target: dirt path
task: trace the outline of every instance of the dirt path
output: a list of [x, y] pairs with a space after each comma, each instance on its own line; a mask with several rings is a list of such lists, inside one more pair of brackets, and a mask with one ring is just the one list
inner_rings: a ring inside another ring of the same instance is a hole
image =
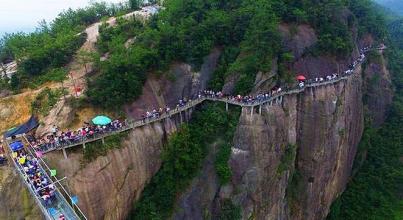
[[[68, 79], [65, 80], [64, 85], [68, 90], [71, 95], [76, 95], [76, 88], [82, 92], [86, 90], [87, 86], [85, 77], [88, 73], [92, 71], [93, 66], [89, 63], [86, 68], [75, 59], [69, 64], [68, 63], [68, 68], [70, 72]], [[96, 52], [96, 44], [99, 34], [99, 28], [103, 22], [98, 22], [93, 24], [86, 28], [84, 32], [86, 33], [87, 37], [86, 41], [79, 50], [89, 52]], [[111, 17], [105, 22], [110, 26], [116, 25], [116, 17]], [[122, 16], [122, 17], [126, 19], [132, 18], [137, 12], [131, 12]], [[87, 68], [87, 73], [86, 71]]]

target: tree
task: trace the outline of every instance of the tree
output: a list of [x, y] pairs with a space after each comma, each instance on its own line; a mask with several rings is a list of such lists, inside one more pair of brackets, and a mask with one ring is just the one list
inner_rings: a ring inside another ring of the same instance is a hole
[[143, 2], [142, 0], [129, 0], [129, 5], [130, 9], [135, 10], [139, 9], [141, 5]]
[[14, 74], [11, 78], [10, 87], [11, 85], [11, 87], [14, 91], [19, 90], [20, 84], [20, 80], [17, 76], [17, 74]]

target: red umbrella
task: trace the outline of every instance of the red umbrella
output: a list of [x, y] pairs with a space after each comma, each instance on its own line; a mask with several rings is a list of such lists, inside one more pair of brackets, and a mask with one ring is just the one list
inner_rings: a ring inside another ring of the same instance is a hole
[[300, 81], [306, 80], [306, 77], [302, 75], [298, 75], [297, 78], [297, 80], [302, 80]]

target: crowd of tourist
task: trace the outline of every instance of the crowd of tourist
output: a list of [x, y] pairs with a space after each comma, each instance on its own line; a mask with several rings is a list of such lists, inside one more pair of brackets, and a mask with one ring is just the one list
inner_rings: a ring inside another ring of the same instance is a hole
[[[207, 90], [201, 91], [196, 95], [193, 96], [194, 99], [210, 98], [217, 99], [225, 99], [231, 102], [235, 102], [241, 104], [253, 104], [263, 102], [268, 100], [275, 95], [282, 92], [284, 90], [280, 87], [274, 87], [271, 91], [267, 93], [263, 93], [255, 95], [249, 95], [243, 96], [239, 95], [233, 96], [224, 94], [220, 91]], [[334, 73], [323, 77], [315, 77], [314, 79], [302, 80], [298, 80], [298, 84], [297, 87], [301, 89], [310, 84], [315, 83], [321, 83], [326, 81], [330, 81], [338, 79], [341, 75]], [[167, 105], [163, 108], [157, 108], [146, 112], [142, 114], [141, 119], [144, 123], [148, 120], [161, 118], [160, 117], [165, 114], [169, 114], [171, 110]], [[365, 58], [365, 53], [371, 48], [366, 47], [361, 49], [359, 58], [349, 65], [349, 69], [343, 72], [342, 75], [343, 76], [351, 75], [358, 64], [363, 62]], [[183, 108], [190, 100], [182, 99], [177, 102], [176, 109]]]
[[103, 134], [113, 132], [121, 129], [125, 126], [125, 122], [119, 120], [115, 120], [110, 123], [106, 125], [93, 125], [89, 123], [85, 123], [82, 127], [76, 130], [59, 131], [58, 127], [53, 126], [51, 130], [51, 134], [49, 134], [37, 140], [34, 136], [29, 136], [28, 139], [31, 145], [36, 151], [40, 151], [45, 152], [49, 150], [54, 149], [76, 143], [82, 142], [83, 140], [93, 138]]
[[17, 164], [19, 168], [23, 173], [27, 181], [32, 188], [36, 195], [41, 198], [45, 205], [50, 205], [55, 196], [55, 187], [48, 178], [39, 167], [38, 160], [34, 157], [26, 153], [24, 149], [22, 149], [12, 153], [13, 158]]
[[[43, 138], [35, 141], [34, 137], [31, 141], [31, 145], [38, 150], [45, 151], [63, 146], [81, 142], [86, 139], [89, 139], [95, 137], [100, 134], [104, 134], [118, 130], [127, 125], [117, 120], [116, 120], [104, 126], [86, 124], [85, 126], [75, 131], [67, 130], [69, 131], [60, 132], [55, 126], [52, 130], [52, 133]], [[234, 96], [225, 94], [220, 91], [206, 90], [198, 92], [196, 95], [192, 96], [193, 100], [202, 99], [203, 98], [220, 99], [234, 103], [245, 104], [254, 104], [264, 102], [271, 99], [274, 96], [284, 91], [281, 87], [277, 86], [269, 92], [255, 95], [245, 95], [247, 96], [238, 95]], [[359, 58], [349, 65], [349, 69], [345, 71], [340, 75], [336, 73], [331, 74], [324, 77], [317, 77], [310, 79], [298, 80], [297, 88], [301, 89], [308, 85], [315, 83], [321, 83], [338, 79], [342, 76], [351, 75], [358, 64], [363, 62], [365, 58], [365, 53], [371, 48], [367, 47], [360, 50], [360, 54]], [[174, 110], [178, 110], [185, 107], [189, 103], [193, 101], [189, 99], [184, 98], [179, 100], [174, 109], [172, 109], [168, 106], [156, 108], [145, 112], [141, 115], [141, 121], [144, 123], [160, 118], [164, 115], [169, 115]]]

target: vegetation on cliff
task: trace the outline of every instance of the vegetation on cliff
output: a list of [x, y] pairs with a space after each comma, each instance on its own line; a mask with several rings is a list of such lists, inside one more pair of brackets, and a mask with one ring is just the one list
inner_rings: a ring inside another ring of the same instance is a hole
[[225, 110], [224, 106], [215, 104], [210, 104], [202, 107], [200, 111], [195, 112], [194, 116], [189, 124], [181, 127], [178, 132], [174, 134], [169, 138], [168, 143], [162, 154], [162, 167], [152, 179], [143, 192], [140, 200], [136, 203], [129, 219], [168, 219], [172, 213], [175, 200], [178, 194], [188, 186], [193, 178], [197, 175], [201, 167], [202, 162], [207, 154], [207, 145], [219, 139], [229, 140], [224, 137], [231, 137], [238, 120], [239, 115], [238, 111], [228, 114]]
[[55, 89], [45, 88], [37, 95], [35, 99], [31, 104], [31, 110], [34, 114], [43, 116], [47, 116], [51, 110], [64, 93], [66, 93], [67, 92], [62, 89]]
[[[309, 50], [309, 54], [344, 57], [352, 52], [354, 39], [352, 33], [359, 22], [359, 35], [371, 33], [378, 39], [382, 39], [385, 33], [383, 27], [376, 22], [380, 17], [369, 6], [369, 0], [358, 0], [352, 1], [332, 0], [324, 2], [318, 2], [295, 0], [278, 0], [274, 1], [262, 0], [253, 1], [249, 0], [226, 1], [218, 0], [203, 1], [193, 0], [189, 1], [177, 0], [164, 1], [164, 9], [150, 21], [143, 25], [135, 21], [120, 21], [118, 26], [112, 27], [102, 26], [100, 41], [97, 46], [101, 52], [108, 52], [109, 59], [102, 64], [101, 74], [91, 80], [88, 95], [91, 102], [106, 108], [116, 108], [138, 97], [141, 93], [141, 88], [145, 81], [147, 72], [158, 73], [165, 72], [173, 61], [180, 61], [192, 64], [196, 71], [200, 66], [204, 57], [215, 47], [222, 47], [224, 52], [218, 68], [213, 77], [212, 88], [221, 89], [225, 79], [230, 76], [236, 77], [235, 93], [244, 94], [248, 93], [253, 86], [257, 72], [270, 72], [274, 60], [278, 59], [282, 68], [278, 78], [279, 82], [287, 82], [293, 75], [284, 64], [291, 62], [293, 58], [288, 51], [283, 51], [282, 44], [278, 29], [279, 22], [299, 24], [308, 24], [315, 28], [319, 39], [316, 45]], [[107, 98], [113, 93], [114, 99]], [[130, 46], [129, 41], [135, 42]]]
[[100, 140], [86, 144], [86, 146], [83, 152], [84, 152], [83, 161], [81, 161], [83, 166], [84, 165], [94, 160], [100, 156], [104, 156], [112, 149], [117, 149], [122, 147], [122, 140], [128, 135], [128, 131], [123, 132], [115, 134], [104, 138], [104, 141]]

